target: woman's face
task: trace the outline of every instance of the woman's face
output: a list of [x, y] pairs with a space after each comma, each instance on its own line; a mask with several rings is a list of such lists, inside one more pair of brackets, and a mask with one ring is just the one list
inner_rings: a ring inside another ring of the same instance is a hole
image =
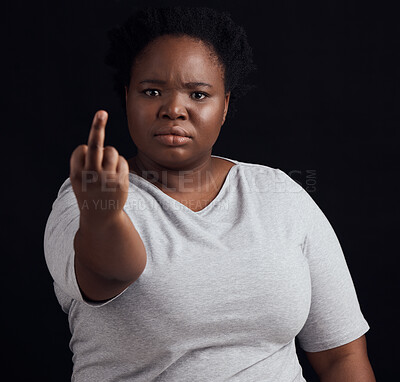
[[[224, 72], [209, 48], [201, 42], [186, 36], [180, 37], [166, 35], [158, 38], [149, 44], [132, 66], [129, 90], [126, 88], [126, 101], [127, 117], [130, 134], [138, 150], [138, 156], [158, 166], [174, 169], [183, 169], [203, 162], [210, 157], [212, 148], [218, 137], [227, 113], [230, 93], [225, 94], [223, 76]], [[176, 145], [160, 140], [155, 135], [160, 128], [169, 128], [173, 126], [178, 126], [185, 130], [190, 137], [183, 143]]]

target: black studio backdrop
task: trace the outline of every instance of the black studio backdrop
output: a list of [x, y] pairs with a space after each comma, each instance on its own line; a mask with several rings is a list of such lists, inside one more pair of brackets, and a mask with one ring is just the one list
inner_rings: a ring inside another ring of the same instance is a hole
[[[72, 367], [67, 316], [61, 311], [52, 289], [52, 281], [45, 264], [43, 249], [44, 227], [60, 186], [69, 174], [69, 159], [74, 147], [87, 141], [91, 121], [97, 109], [106, 109], [109, 114], [105, 143], [114, 146], [128, 159], [136, 152], [127, 130], [126, 119], [112, 88], [112, 74], [102, 61], [108, 44], [106, 30], [123, 21], [133, 8], [145, 5], [206, 5], [229, 11], [235, 21], [246, 29], [258, 69], [249, 80], [258, 86], [239, 103], [237, 117], [224, 125], [212, 154], [282, 169], [299, 182], [319, 205], [333, 226], [344, 251], [364, 315], [372, 328], [366, 335], [371, 363], [379, 381], [392, 381], [395, 376], [395, 361], [399, 358], [397, 327], [399, 317], [397, 263], [399, 172], [398, 144], [399, 140], [399, 33], [394, 8], [390, 3], [360, 3], [332, 1], [307, 2], [291, 1], [256, 2], [208, 1], [90, 1], [8, 1], [5, 5], [3, 61], [7, 66], [4, 73], [6, 106], [3, 110], [3, 168], [7, 169], [3, 178], [5, 221], [3, 229], [8, 245], [4, 254], [6, 266], [3, 279], [6, 301], [4, 305], [6, 366], [12, 381], [69, 381]], [[307, 381], [318, 381], [299, 348], [299, 356]]]

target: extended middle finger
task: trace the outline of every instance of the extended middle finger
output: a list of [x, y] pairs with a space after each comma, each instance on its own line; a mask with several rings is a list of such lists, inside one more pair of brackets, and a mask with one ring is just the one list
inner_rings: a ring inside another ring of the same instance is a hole
[[88, 149], [85, 164], [85, 168], [91, 170], [100, 170], [102, 165], [103, 153], [105, 134], [105, 128], [108, 115], [106, 111], [100, 110], [96, 114], [93, 120], [89, 135], [88, 142]]

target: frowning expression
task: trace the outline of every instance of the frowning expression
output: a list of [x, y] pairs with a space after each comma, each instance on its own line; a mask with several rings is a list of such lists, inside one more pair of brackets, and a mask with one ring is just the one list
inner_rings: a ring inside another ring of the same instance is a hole
[[[212, 148], [217, 139], [225, 119], [228, 108], [230, 93], [225, 93], [224, 80], [224, 69], [211, 49], [201, 41], [185, 36], [179, 36], [164, 35], [151, 42], [138, 57], [132, 67], [129, 87], [126, 91], [126, 102], [128, 123], [130, 134], [138, 150], [138, 156], [145, 156], [159, 165], [169, 168], [181, 168], [195, 164], [210, 156]], [[175, 145], [166, 143], [155, 137], [159, 130], [173, 127], [178, 126], [190, 136], [183, 144]]]

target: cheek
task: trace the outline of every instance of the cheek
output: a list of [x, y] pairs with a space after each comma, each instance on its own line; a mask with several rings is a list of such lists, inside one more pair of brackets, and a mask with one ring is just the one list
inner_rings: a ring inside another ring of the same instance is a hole
[[203, 126], [207, 126], [215, 128], [216, 126], [219, 127], [221, 126], [222, 122], [223, 115], [224, 105], [219, 102], [218, 103], [205, 105], [201, 108], [200, 108], [198, 112], [198, 116], [199, 120]]
[[127, 116], [129, 128], [132, 130], [137, 130], [143, 125], [148, 125], [148, 124], [155, 114], [154, 115], [155, 111], [150, 108], [148, 104], [144, 105], [143, 103], [139, 102], [132, 102], [132, 101], [127, 104]]

